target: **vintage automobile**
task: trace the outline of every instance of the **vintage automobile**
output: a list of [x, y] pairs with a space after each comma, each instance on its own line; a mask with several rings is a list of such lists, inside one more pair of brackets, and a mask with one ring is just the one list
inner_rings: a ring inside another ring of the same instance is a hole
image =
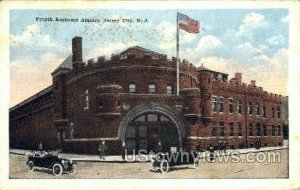
[[169, 168], [177, 165], [192, 164], [193, 164], [194, 168], [198, 168], [199, 164], [199, 160], [197, 152], [190, 151], [192, 152], [178, 152], [162, 153], [158, 153], [152, 156], [151, 163], [151, 169], [156, 172], [157, 171], [159, 170], [163, 173], [165, 173], [169, 171]]
[[56, 176], [60, 176], [65, 170], [69, 175], [75, 174], [76, 170], [76, 162], [69, 159], [67, 159], [59, 158], [57, 153], [56, 155], [44, 151], [41, 153], [33, 152], [33, 154], [28, 155], [28, 161], [26, 162], [27, 170], [32, 171], [36, 168], [44, 168], [52, 170], [52, 173]]

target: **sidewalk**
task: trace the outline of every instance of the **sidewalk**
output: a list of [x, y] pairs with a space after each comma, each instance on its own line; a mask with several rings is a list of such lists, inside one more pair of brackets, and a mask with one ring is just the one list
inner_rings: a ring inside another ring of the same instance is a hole
[[[85, 161], [106, 162], [125, 162], [127, 161], [122, 160], [122, 159], [121, 155], [107, 156], [105, 156], [105, 160], [101, 159], [100, 159], [98, 155], [87, 155], [79, 154], [63, 153], [59, 153], [57, 157], [62, 158], [71, 159], [77, 161]], [[281, 146], [279, 147], [268, 147], [262, 148], [258, 150], [254, 148], [244, 149], [234, 149], [236, 150], [229, 149], [226, 151], [226, 155], [230, 155], [233, 152], [238, 152], [241, 154], [270, 151], [286, 149], [289, 147], [285, 146]], [[128, 158], [127, 162], [142, 161], [146, 162], [151, 160], [152, 155], [129, 155]], [[10, 153], [27, 156], [31, 154], [32, 150], [11, 149], [10, 148]], [[210, 155], [208, 151], [201, 153], [203, 159], [205, 156]], [[219, 155], [224, 155], [224, 153], [223, 153]], [[55, 151], [52, 152], [55, 153]]]

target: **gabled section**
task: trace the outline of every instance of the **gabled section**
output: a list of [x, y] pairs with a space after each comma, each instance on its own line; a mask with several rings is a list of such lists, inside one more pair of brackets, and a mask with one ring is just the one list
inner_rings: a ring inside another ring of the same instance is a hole
[[52, 76], [56, 76], [60, 74], [60, 73], [64, 73], [68, 72], [73, 69], [72, 60], [72, 55], [70, 55], [51, 73]]
[[158, 53], [142, 47], [138, 46], [134, 46], [127, 49], [120, 53], [120, 59], [124, 59], [132, 57], [139, 58], [147, 57], [151, 57], [153, 59], [166, 58], [167, 56], [168, 55]]

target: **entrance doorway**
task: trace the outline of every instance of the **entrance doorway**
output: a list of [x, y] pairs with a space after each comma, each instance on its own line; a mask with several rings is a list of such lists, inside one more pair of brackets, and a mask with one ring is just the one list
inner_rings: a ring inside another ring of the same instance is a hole
[[152, 113], [148, 113], [139, 116], [129, 123], [126, 131], [125, 142], [127, 144], [127, 148], [129, 152], [142, 150], [146, 153], [152, 150], [155, 151], [158, 142], [161, 142], [163, 151], [169, 152], [171, 149], [171, 147], [175, 147], [178, 149], [180, 146], [178, 131], [174, 123], [166, 116], [162, 114]]

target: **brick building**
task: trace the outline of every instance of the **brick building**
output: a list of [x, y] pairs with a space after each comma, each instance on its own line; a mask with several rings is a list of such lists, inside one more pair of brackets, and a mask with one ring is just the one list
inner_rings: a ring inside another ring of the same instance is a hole
[[260, 140], [263, 146], [281, 146], [283, 141], [282, 128], [283, 122], [281, 112], [281, 96], [264, 91], [262, 87], [257, 87], [254, 80], [249, 84], [242, 83], [242, 73], [236, 73], [233, 79], [229, 79], [227, 74], [210, 70], [202, 66], [197, 68], [186, 60], [180, 61], [180, 96], [176, 95], [176, 58], [168, 59], [166, 55], [151, 51], [137, 46], [129, 48], [119, 54], [114, 55], [108, 60], [103, 56], [89, 60], [84, 64], [82, 60], [82, 37], [73, 37], [72, 42], [72, 54], [56, 69], [51, 73], [53, 80], [52, 85], [10, 109], [10, 148], [37, 149], [38, 143], [42, 142], [45, 149], [63, 148], [66, 152], [91, 153], [96, 153], [99, 141], [105, 140], [110, 154], [119, 154], [122, 149], [122, 142], [126, 143], [129, 149], [143, 149], [152, 150], [160, 140], [164, 149], [169, 150], [171, 146], [188, 150], [195, 149], [197, 145], [201, 148], [206, 148], [212, 145], [217, 145], [220, 139], [226, 139], [228, 148], [236, 148], [253, 147], [256, 140]]

